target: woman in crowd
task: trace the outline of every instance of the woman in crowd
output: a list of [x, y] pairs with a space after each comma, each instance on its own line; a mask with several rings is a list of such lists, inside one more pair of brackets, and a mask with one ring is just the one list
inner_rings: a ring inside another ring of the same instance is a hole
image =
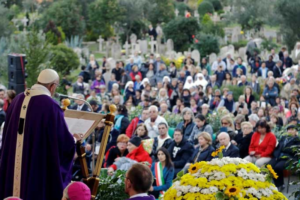
[[3, 107], [3, 110], [6, 112], [10, 105], [12, 101], [16, 96], [16, 92], [13, 90], [7, 90], [6, 95], [7, 93], [7, 98]]
[[225, 80], [223, 80], [222, 86], [229, 86], [233, 85], [232, 77], [231, 73], [227, 72], [225, 74]]
[[168, 104], [169, 107], [170, 104], [169, 97], [167, 92], [165, 88], [161, 88], [159, 91], [157, 98], [158, 103], [159, 102], [164, 101]]
[[295, 125], [288, 125], [287, 128], [288, 135], [282, 137], [279, 142], [273, 154], [273, 157], [269, 164], [271, 164], [272, 168], [274, 169], [278, 176], [278, 178], [273, 180], [276, 186], [280, 190], [284, 189], [283, 188], [284, 182], [284, 176], [283, 172], [286, 168], [288, 165], [288, 159], [292, 159], [294, 162], [298, 162], [298, 159], [295, 151], [293, 151], [291, 147], [296, 145], [300, 145], [300, 139], [298, 135], [298, 131]]
[[288, 106], [289, 109], [286, 114], [286, 118], [288, 118], [292, 116], [297, 116], [298, 111], [299, 107], [299, 103], [295, 101], [291, 101]]
[[87, 70], [90, 72], [91, 80], [95, 80], [95, 73], [98, 68], [99, 70], [99, 65], [97, 61], [96, 62], [95, 58], [93, 54], [90, 55], [90, 60], [88, 66], [87, 65]]
[[98, 95], [100, 92], [100, 86], [103, 85], [105, 86], [105, 81], [103, 77], [101, 72], [96, 74], [96, 78], [93, 82], [90, 88], [92, 89], [90, 90], [95, 90], [95, 91]]
[[221, 119], [221, 126], [222, 126], [219, 132], [216, 136], [218, 136], [219, 133], [223, 132], [227, 132], [229, 134], [230, 138], [230, 140], [233, 140], [236, 135], [235, 129], [234, 126], [233, 119], [232, 121], [233, 118], [231, 114], [228, 114], [224, 116]]
[[251, 107], [251, 103], [256, 100], [255, 99], [255, 98], [253, 94], [252, 93], [253, 90], [252, 89], [250, 86], [247, 86], [245, 89], [244, 93], [245, 95], [245, 101], [249, 110]]
[[156, 85], [155, 84], [155, 79], [154, 74], [155, 76], [154, 67], [154, 66], [151, 62], [149, 65], [148, 72], [146, 74], [146, 78], [148, 78], [151, 85], [152, 86]]
[[131, 80], [134, 82], [136, 81], [136, 75], [140, 75], [139, 76], [141, 79], [142, 75], [140, 71], [139, 70], [137, 65], [135, 65], [132, 67], [132, 71], [130, 73]]
[[203, 70], [206, 70], [208, 74], [206, 75], [210, 75], [211, 73], [211, 68], [209, 64], [210, 63], [208, 63], [206, 58], [202, 58], [202, 60], [200, 66], [203, 72]]
[[127, 101], [131, 95], [133, 98], [135, 95], [134, 87], [134, 83], [132, 81], [128, 81], [125, 87], [125, 101]]
[[263, 165], [268, 163], [271, 159], [276, 145], [276, 139], [275, 135], [271, 132], [270, 126], [268, 124], [266, 120], [260, 120], [257, 124], [257, 131], [253, 134], [249, 148], [249, 156], [245, 157], [244, 159], [248, 161], [253, 163], [259, 167], [263, 166]]
[[253, 133], [253, 127], [251, 123], [249, 122], [241, 122], [242, 132], [238, 133], [231, 142], [239, 148], [240, 152], [240, 157], [243, 158], [244, 158], [249, 155], [249, 148], [251, 140]]
[[149, 190], [151, 194], [155, 196], [155, 198], [158, 198], [163, 195], [165, 191], [166, 191], [171, 187], [173, 178], [174, 176], [174, 167], [169, 153], [168, 150], [163, 147], [162, 147], [157, 150], [157, 154], [158, 162], [153, 163], [151, 167], [151, 170], [153, 175], [155, 179], [153, 182], [153, 186]]
[[191, 106], [190, 107], [191, 109], [194, 114], [194, 115], [198, 113], [199, 112], [198, 107], [196, 103], [196, 100], [193, 98], [192, 97], [190, 102]]
[[189, 108], [184, 108], [182, 112], [183, 121], [182, 121], [177, 125], [176, 129], [181, 129], [184, 136], [184, 138], [188, 139], [190, 136], [195, 125], [193, 121], [194, 119], [194, 115], [191, 109]]
[[245, 120], [245, 115], [239, 114], [235, 117], [234, 121], [235, 129], [237, 134], [242, 132], [242, 128], [241, 125]]
[[117, 146], [114, 146], [109, 149], [106, 154], [105, 162], [104, 167], [106, 167], [110, 166], [114, 163], [116, 158], [121, 157], [123, 157], [127, 155], [128, 153], [127, 146], [128, 140], [129, 142], [129, 137], [124, 134], [122, 134], [118, 136], [117, 141]]
[[201, 132], [205, 132], [210, 134], [212, 139], [213, 131], [213, 130], [211, 126], [206, 119], [202, 114], [198, 114], [195, 118], [195, 126], [193, 127], [192, 132], [189, 138], [187, 139], [195, 146], [199, 146], [198, 143], [198, 136]]
[[150, 139], [150, 137], [148, 135], [148, 131], [146, 126], [144, 125], [146, 124], [140, 123], [142, 124], [138, 124], [134, 132], [133, 137], [139, 137], [143, 140]]
[[115, 119], [114, 128], [119, 131], [120, 134], [125, 134], [126, 130], [130, 123], [128, 117], [128, 113], [126, 112], [128, 112], [125, 106], [123, 105], [119, 105], [118, 109], [117, 110], [117, 116], [116, 114]]

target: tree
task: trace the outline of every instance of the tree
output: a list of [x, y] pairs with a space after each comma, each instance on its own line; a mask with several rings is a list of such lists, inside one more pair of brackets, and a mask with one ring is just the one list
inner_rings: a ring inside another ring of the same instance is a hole
[[285, 0], [278, 0], [277, 4], [276, 5], [276, 12], [281, 16], [281, 20], [277, 22], [281, 25], [281, 32], [284, 36], [284, 40], [290, 51], [294, 48], [295, 43], [300, 40], [300, 13], [298, 9], [300, 5], [300, 1], [298, 0], [291, 1]]
[[218, 38], [216, 36], [203, 33], [200, 33], [195, 37], [194, 48], [199, 50], [200, 53], [203, 58], [204, 55], [204, 57], [208, 56], [212, 53], [214, 53], [218, 54], [220, 50]]
[[41, 65], [48, 61], [49, 55], [49, 46], [43, 34], [40, 34], [35, 30], [32, 31], [27, 33], [26, 39], [26, 43], [22, 45], [22, 49], [24, 54], [25, 52], [27, 62], [26, 67], [26, 71], [28, 75], [27, 79], [26, 77], [27, 86], [31, 87], [32, 85], [36, 83], [36, 80], [39, 74], [39, 73], [42, 69]]
[[8, 36], [12, 33], [13, 29], [13, 27], [8, 18], [11, 14], [10, 10], [6, 8], [2, 5], [0, 3], [0, 37], [7, 36]]
[[214, 8], [211, 2], [207, 1], [203, 1], [198, 7], [198, 12], [200, 15], [201, 16], [202, 16], [208, 13], [212, 13], [214, 12]]
[[76, 69], [79, 67], [80, 63], [79, 59], [77, 55], [72, 49], [61, 43], [61, 44], [56, 45], [51, 47], [50, 52], [51, 50], [51, 54], [50, 63], [51, 67], [55, 70], [61, 75], [69, 73], [71, 70]]
[[221, 0], [204, 0], [209, 2], [212, 3], [213, 6], [215, 11], [223, 10], [222, 9], [223, 7], [220, 1]]
[[186, 4], [182, 2], [177, 2], [176, 1], [175, 6], [178, 10], [179, 12], [179, 16], [185, 16], [185, 13], [186, 11], [191, 12], [191, 8]]
[[122, 19], [123, 12], [117, 0], [98, 0], [89, 5], [88, 10], [89, 22], [88, 20], [89, 29], [96, 35], [97, 39], [100, 34], [104, 37], [109, 37], [113, 35], [113, 32], [111, 26], [116, 22]]
[[276, 0], [263, 1], [259, 0], [254, 0], [250, 1], [246, 0], [232, 0], [232, 5], [236, 6], [235, 7], [234, 11], [230, 18], [230, 20], [236, 21], [241, 25], [243, 30], [249, 30], [254, 29], [256, 32], [260, 30], [263, 25], [268, 21], [268, 15], [273, 12], [272, 10], [272, 6], [271, 6]]
[[167, 23], [172, 19], [175, 17], [175, 11], [174, 7], [173, 0], [154, 0], [155, 5], [156, 5], [152, 12], [151, 12], [149, 16], [149, 20], [154, 26], [159, 23], [163, 23], [161, 22]]
[[202, 32], [207, 34], [216, 35], [214, 36], [224, 37], [225, 33], [223, 27], [224, 25], [221, 23], [216, 23], [216, 24], [213, 22], [208, 14], [205, 14], [202, 18], [201, 22], [202, 28]]
[[176, 51], [184, 51], [188, 49], [192, 43], [193, 41], [192, 36], [197, 34], [196, 33], [200, 30], [200, 27], [198, 23], [196, 18], [187, 18], [180, 16], [170, 21], [164, 28], [164, 35], [165, 33], [167, 39], [172, 39], [174, 42], [174, 47]]
[[61, 1], [55, 2], [44, 12], [42, 19], [42, 24], [43, 30], [51, 19], [57, 26], [63, 27], [63, 31], [69, 39], [72, 35], [76, 35], [83, 36], [83, 35], [85, 31], [85, 22], [82, 16], [81, 15], [82, 12], [77, 0], [65, 0]]

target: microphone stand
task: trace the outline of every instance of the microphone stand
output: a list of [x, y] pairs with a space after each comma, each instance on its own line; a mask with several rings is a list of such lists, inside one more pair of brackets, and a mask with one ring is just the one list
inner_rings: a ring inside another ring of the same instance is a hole
[[[89, 108], [92, 113], [93, 111], [93, 109], [89, 102], [88, 102], [85, 100], [70, 96], [57, 93], [56, 92], [55, 97], [60, 98], [58, 97], [64, 98], [76, 100], [84, 102]], [[94, 161], [95, 157], [94, 159], [95, 145], [95, 131], [93, 131], [92, 136], [92, 167], [91, 165], [92, 169], [92, 173], [94, 170]]]

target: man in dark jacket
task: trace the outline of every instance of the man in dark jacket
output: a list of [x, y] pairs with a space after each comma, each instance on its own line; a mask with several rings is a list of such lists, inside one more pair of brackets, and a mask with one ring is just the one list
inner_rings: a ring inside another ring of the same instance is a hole
[[273, 70], [273, 74], [274, 78], [278, 78], [282, 77], [283, 71], [284, 71], [282, 67], [282, 61], [278, 61], [274, 67]]
[[239, 149], [234, 145], [230, 142], [230, 137], [228, 133], [224, 132], [223, 132], [219, 134], [217, 138], [218, 138], [218, 142], [219, 141], [221, 146], [225, 146], [225, 149], [223, 149], [223, 156], [225, 157], [238, 158], [239, 156]]
[[215, 72], [216, 78], [218, 80], [216, 80], [218, 84], [219, 85], [221, 86], [223, 82], [224, 79], [225, 81], [226, 74], [222, 66], [223, 65], [219, 65], [217, 71]]
[[121, 72], [121, 79], [120, 83], [121, 89], [124, 89], [127, 82], [130, 81], [131, 81], [131, 76], [130, 78], [129, 74], [126, 73], [124, 69], [122, 69]]
[[175, 178], [178, 172], [182, 170], [187, 162], [189, 161], [190, 157], [193, 153], [194, 149], [191, 143], [187, 141], [187, 140], [183, 138], [183, 134], [181, 130], [180, 129], [176, 129], [174, 132], [174, 141], [173, 141], [168, 149], [169, 152], [174, 165], [175, 170], [174, 177]]
[[[86, 111], [91, 112], [90, 108], [87, 106], [88, 105], [83, 102], [85, 101], [75, 100], [75, 102], [76, 104], [70, 108], [73, 110], [82, 111]], [[76, 97], [76, 98], [84, 100], [84, 95], [82, 94], [78, 94]]]
[[155, 161], [157, 160], [157, 150], [162, 147], [168, 149], [170, 145], [171, 145], [173, 140], [172, 139], [168, 134], [168, 125], [166, 123], [162, 122], [158, 124], [159, 135], [156, 137], [154, 139], [151, 155], [151, 156], [154, 162]]
[[295, 125], [288, 125], [287, 129], [289, 136], [284, 136], [280, 139], [279, 143], [274, 151], [272, 160], [269, 163], [275, 171], [277, 173], [278, 177], [278, 178], [273, 180], [276, 186], [280, 190], [284, 189], [283, 188], [284, 182], [284, 176], [283, 171], [288, 165], [288, 159], [293, 159], [294, 161], [298, 161], [296, 154], [297, 153], [292, 150], [291, 146], [300, 145], [300, 139], [298, 135], [297, 129]]
[[286, 50], [284, 53], [284, 57], [281, 59], [282, 63], [282, 68], [284, 71], [287, 67], [288, 68], [292, 67], [293, 63], [292, 59], [290, 58], [288, 53]]

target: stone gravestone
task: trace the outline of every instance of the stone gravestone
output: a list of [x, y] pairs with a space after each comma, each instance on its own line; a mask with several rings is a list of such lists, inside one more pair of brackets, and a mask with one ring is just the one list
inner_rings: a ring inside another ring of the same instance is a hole
[[244, 60], [246, 60], [246, 47], [241, 47], [243, 48], [239, 48], [238, 53], [239, 57], [240, 57]]
[[97, 40], [99, 43], [99, 52], [102, 52], [102, 44], [104, 41], [104, 39], [100, 36], [102, 35], [100, 35], [98, 40]]
[[111, 47], [110, 45], [110, 41], [108, 41], [110, 40], [106, 41], [106, 57], [109, 57], [109, 55]]
[[215, 53], [211, 53], [209, 56], [209, 61], [210, 65], [215, 61], [217, 60], [217, 55]]
[[170, 51], [168, 54], [168, 58], [171, 60], [175, 60], [177, 57], [177, 55], [175, 51]]
[[199, 66], [200, 62], [200, 52], [197, 50], [193, 50], [191, 54], [191, 57], [194, 59], [198, 66]]
[[140, 52], [140, 40], [138, 40], [136, 45], [135, 46], [135, 52]]
[[148, 52], [148, 47], [147, 40], [140, 40], [139, 42], [140, 50], [142, 54], [147, 54]]
[[233, 58], [234, 54], [235, 50], [233, 45], [229, 45], [228, 48], [228, 53], [230, 53]]
[[167, 42], [167, 51], [170, 52], [174, 50], [174, 43], [172, 39], [168, 39]]
[[125, 53], [127, 57], [128, 57], [130, 45], [129, 46], [128, 42], [127, 40], [123, 46], [125, 49]]
[[238, 34], [234, 33], [233, 33], [231, 41], [234, 42], [232, 43], [238, 42], [239, 39]]
[[136, 47], [135, 48], [137, 40], [137, 36], [133, 33], [133, 35], [132, 33], [130, 37], [131, 47], [131, 54], [134, 54], [135, 49]]
[[103, 74], [103, 76], [105, 80], [106, 86], [108, 86], [108, 83], [111, 79], [111, 72], [114, 67], [115, 69], [116, 64], [116, 60], [112, 58], [108, 58], [107, 60], [107, 64], [106, 69], [107, 67], [106, 73]]
[[220, 54], [219, 54], [222, 59], [225, 57], [226, 57], [227, 54], [229, 49], [228, 46], [225, 46], [220, 49]]
[[151, 53], [154, 53], [154, 46], [156, 45], [156, 41], [154, 41], [153, 37], [151, 37], [151, 41], [149, 43], [151, 47]]
[[114, 42], [111, 46], [111, 56], [115, 59], [119, 59], [121, 56], [121, 46], [119, 44], [115, 43]]

